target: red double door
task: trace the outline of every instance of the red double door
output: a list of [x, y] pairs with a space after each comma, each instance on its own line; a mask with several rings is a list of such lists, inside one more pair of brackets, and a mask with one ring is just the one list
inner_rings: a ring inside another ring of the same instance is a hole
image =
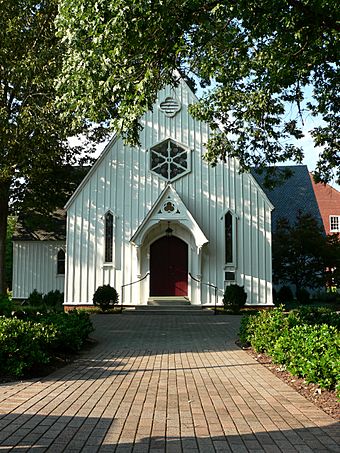
[[150, 245], [150, 296], [187, 296], [188, 292], [188, 247], [186, 243], [177, 237], [168, 237], [164, 236]]

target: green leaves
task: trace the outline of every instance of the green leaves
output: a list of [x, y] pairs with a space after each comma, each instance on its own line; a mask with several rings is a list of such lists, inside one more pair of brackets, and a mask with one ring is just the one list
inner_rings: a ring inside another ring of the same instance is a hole
[[296, 289], [303, 288], [316, 288], [325, 285], [326, 281], [326, 268], [331, 265], [332, 245], [328, 241], [324, 234], [321, 226], [314, 217], [308, 214], [299, 213], [294, 225], [290, 225], [288, 221], [284, 219], [279, 219], [273, 238], [273, 278], [276, 283], [284, 284], [288, 283], [296, 286]]
[[245, 305], [247, 298], [247, 294], [245, 290], [244, 291], [244, 286], [240, 286], [236, 284], [232, 284], [227, 286], [224, 292], [223, 300], [224, 308], [227, 309], [229, 308], [236, 312], [239, 312], [241, 307]]
[[340, 179], [339, 146], [336, 137], [336, 126], [339, 122], [339, 97], [337, 88], [339, 40], [339, 9], [336, 1], [319, 0], [292, 2], [287, 0], [222, 2], [197, 0], [189, 2], [175, 1], [120, 0], [110, 1], [61, 0], [57, 23], [59, 34], [67, 50], [64, 60], [63, 72], [58, 85], [61, 96], [61, 104], [71, 109], [76, 117], [99, 121], [110, 120], [112, 128], [119, 128], [133, 144], [138, 140], [138, 119], [155, 101], [158, 90], [168, 83], [176, 84], [176, 70], [186, 77], [194, 77], [206, 91], [198, 106], [192, 107], [191, 112], [196, 118], [207, 122], [216, 130], [221, 130], [222, 139], [214, 136], [208, 144], [207, 159], [214, 164], [227, 154], [238, 157], [244, 167], [282, 162], [288, 159], [301, 162], [304, 153], [294, 140], [302, 138], [302, 119], [312, 114], [325, 123], [311, 132], [316, 144], [325, 147], [318, 167], [319, 177], [329, 181], [334, 176]]
[[[5, 263], [4, 244], [9, 204], [21, 203], [30, 185], [30, 190], [38, 185], [40, 193], [40, 204], [47, 200], [46, 190], [51, 187], [46, 181], [46, 173], [67, 163], [73, 164], [77, 161], [81, 148], [70, 148], [68, 141], [69, 137], [82, 133], [86, 136], [90, 133], [92, 126], [81, 118], [76, 116], [73, 110], [63, 110], [56, 102], [56, 79], [60, 72], [62, 59], [65, 48], [60, 39], [56, 37], [55, 19], [58, 7], [58, 0], [7, 0], [1, 2], [0, 27], [0, 198], [0, 294], [6, 291], [4, 269]], [[64, 179], [59, 179], [58, 185], [62, 186]], [[98, 138], [100, 134], [92, 134], [92, 138]]]
[[0, 316], [0, 368], [1, 372], [20, 377], [34, 368], [48, 363], [54, 355], [79, 351], [84, 342], [93, 329], [88, 313], [82, 312], [78, 312], [75, 310], [69, 313], [62, 313], [46, 315], [31, 315], [34, 320], [22, 320], [15, 317], [11, 318]]
[[70, 136], [83, 132], [87, 133], [89, 126], [81, 118], [76, 120], [72, 111], [62, 111], [56, 103], [56, 78], [60, 71], [64, 48], [60, 39], [56, 37], [56, 30], [54, 22], [57, 11], [57, 0], [52, 0], [10, 0], [3, 3], [0, 18], [0, 142], [0, 184], [9, 181], [11, 185], [10, 197], [15, 200], [22, 199], [23, 191], [19, 192], [13, 187], [18, 179], [23, 187], [33, 177], [37, 178], [48, 168], [73, 161], [80, 149], [70, 149], [67, 140]]
[[16, 318], [6, 318], [0, 317], [0, 361], [2, 371], [18, 377], [23, 375], [24, 372], [30, 369], [34, 366], [48, 363], [50, 358], [48, 348], [55, 339], [56, 335], [56, 329], [52, 326], [42, 326], [41, 324], [29, 321], [22, 321]]
[[261, 312], [256, 316], [251, 316], [247, 325], [246, 330], [247, 334], [243, 333], [243, 337], [249, 341], [254, 349], [258, 352], [267, 352], [270, 354], [277, 340], [279, 334], [288, 328], [288, 320], [283, 311], [283, 307], [281, 306], [272, 310], [265, 310]]
[[297, 325], [279, 337], [271, 354], [276, 363], [285, 364], [288, 371], [295, 375], [305, 377], [306, 381], [316, 383], [322, 387], [330, 388], [334, 388], [337, 383], [340, 379], [340, 359], [339, 355], [340, 341], [340, 334], [335, 327], [324, 324], [311, 326], [305, 324], [303, 325]]
[[340, 335], [339, 331], [340, 315], [329, 309], [312, 307], [308, 308], [300, 308], [295, 312], [284, 314], [282, 306], [273, 310], [260, 312], [255, 316], [250, 316], [242, 319], [241, 324], [240, 338], [244, 343], [249, 342], [256, 351], [268, 353], [272, 357], [274, 362], [282, 365], [294, 375], [304, 377], [307, 382], [313, 382], [325, 388], [340, 388]]
[[108, 285], [99, 286], [96, 290], [93, 296], [93, 302], [95, 306], [99, 306], [103, 312], [107, 311], [108, 310], [118, 303], [119, 296], [115, 288], [111, 287], [108, 283]]

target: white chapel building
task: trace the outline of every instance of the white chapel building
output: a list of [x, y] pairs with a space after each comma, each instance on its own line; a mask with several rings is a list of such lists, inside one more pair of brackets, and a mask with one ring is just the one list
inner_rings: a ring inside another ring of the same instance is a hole
[[124, 305], [144, 305], [152, 300], [164, 298], [184, 298], [194, 305], [213, 305], [216, 293], [220, 304], [226, 285], [234, 283], [243, 285], [248, 295], [247, 305], [272, 305], [271, 211], [273, 207], [255, 179], [248, 173], [240, 173], [238, 160], [230, 159], [213, 167], [204, 161], [205, 146], [210, 134], [208, 125], [192, 118], [187, 108], [198, 99], [182, 79], [176, 88], [167, 87], [160, 91], [154, 108], [141, 118], [140, 147], [127, 146], [120, 135], [116, 135], [106, 147], [66, 205], [66, 237], [48, 236], [17, 237], [14, 242], [13, 298], [26, 299], [34, 289], [44, 293], [54, 289], [63, 290], [66, 308], [92, 305], [93, 294], [99, 285], [108, 284], [116, 288]]

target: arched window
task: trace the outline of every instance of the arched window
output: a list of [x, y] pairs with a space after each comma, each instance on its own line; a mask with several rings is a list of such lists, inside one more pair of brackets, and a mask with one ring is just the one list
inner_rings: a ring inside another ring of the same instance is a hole
[[227, 212], [225, 215], [225, 264], [233, 264], [234, 262], [234, 232], [233, 217], [231, 213]]
[[62, 275], [66, 274], [65, 273], [65, 251], [62, 249], [61, 248], [58, 252], [57, 257], [57, 274]]
[[107, 212], [105, 216], [105, 262], [110, 264], [113, 260], [113, 215], [111, 212]]

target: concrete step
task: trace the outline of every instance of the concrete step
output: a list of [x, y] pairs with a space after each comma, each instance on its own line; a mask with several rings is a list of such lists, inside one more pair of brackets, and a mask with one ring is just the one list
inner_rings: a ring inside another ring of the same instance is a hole
[[136, 305], [135, 310], [142, 311], [178, 311], [182, 312], [187, 311], [191, 312], [196, 311], [202, 311], [202, 307], [188, 304], [190, 305], [172, 305], [168, 304], [170, 305], [145, 305], [137, 306]]
[[148, 306], [165, 306], [169, 307], [169, 306], [173, 307], [174, 306], [178, 307], [185, 306], [191, 306], [190, 302], [187, 298], [183, 297], [150, 297], [148, 300]]
[[173, 303], [173, 304], [169, 303], [163, 303], [160, 305], [136, 305], [130, 309], [124, 310], [124, 313], [135, 314], [152, 314], [165, 315], [169, 314], [174, 315], [183, 315], [187, 314], [198, 315], [214, 314], [213, 310], [209, 310], [205, 309], [202, 305], [195, 305], [187, 304]]
[[196, 316], [207, 315], [213, 315], [215, 311], [211, 310], [203, 309], [199, 307], [189, 307], [186, 309], [181, 308], [181, 309], [176, 308], [162, 307], [158, 307], [140, 306], [133, 309], [128, 309], [124, 310], [123, 314], [134, 315], [162, 315], [160, 316], [171, 315], [175, 316], [179, 315], [181, 316], [192, 315]]

